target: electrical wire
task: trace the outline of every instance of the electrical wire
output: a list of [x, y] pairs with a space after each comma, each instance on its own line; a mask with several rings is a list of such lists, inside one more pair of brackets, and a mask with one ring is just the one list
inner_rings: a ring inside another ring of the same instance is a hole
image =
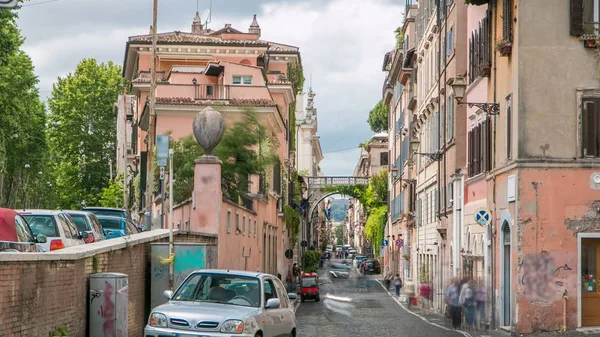
[[63, 0], [48, 0], [46, 1], [34, 3], [24, 4], [18, 7], [25, 7], [41, 5], [46, 4], [57, 2]]

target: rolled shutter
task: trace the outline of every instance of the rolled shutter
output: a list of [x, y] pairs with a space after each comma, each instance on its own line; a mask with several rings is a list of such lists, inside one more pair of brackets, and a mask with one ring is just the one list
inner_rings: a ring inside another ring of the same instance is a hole
[[575, 36], [579, 36], [583, 35], [584, 31], [583, 19], [584, 9], [584, 0], [570, 0], [570, 35]]

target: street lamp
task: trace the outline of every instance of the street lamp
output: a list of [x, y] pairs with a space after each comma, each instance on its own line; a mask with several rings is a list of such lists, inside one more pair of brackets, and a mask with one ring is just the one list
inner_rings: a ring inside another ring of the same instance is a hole
[[441, 161], [444, 155], [440, 152], [427, 153], [423, 153], [417, 152], [418, 148], [419, 148], [420, 142], [417, 138], [413, 138], [410, 142], [413, 154], [423, 155], [429, 158], [434, 161]]
[[466, 92], [467, 82], [465, 78], [461, 76], [457, 76], [453, 81], [451, 85], [452, 91], [456, 100], [458, 105], [467, 104], [469, 108], [474, 106], [480, 109], [488, 115], [499, 115], [500, 107], [498, 103], [487, 103], [465, 102], [461, 102]]

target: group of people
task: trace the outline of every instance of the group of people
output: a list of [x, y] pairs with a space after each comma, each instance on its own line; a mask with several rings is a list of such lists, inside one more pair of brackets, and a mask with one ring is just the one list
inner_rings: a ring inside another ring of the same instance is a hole
[[445, 293], [446, 302], [448, 306], [446, 315], [451, 318], [453, 327], [458, 330], [461, 326], [464, 318], [464, 325], [466, 330], [472, 330], [476, 328], [482, 328], [487, 329], [485, 322], [485, 304], [487, 296], [485, 286], [467, 278], [460, 280], [454, 277], [451, 282]]
[[[485, 305], [487, 297], [486, 290], [484, 285], [467, 278], [460, 280], [457, 278], [453, 278], [450, 283], [444, 294], [445, 301], [447, 305], [445, 315], [451, 319], [453, 328], [459, 329], [464, 325], [465, 330], [482, 329], [487, 329], [485, 317]], [[417, 292], [412, 282], [403, 283], [398, 273], [387, 272], [384, 277], [384, 281], [388, 290], [393, 282], [395, 290], [395, 294], [398, 298], [403, 287], [405, 287], [403, 292], [406, 297], [408, 306], [412, 306], [418, 293], [423, 311], [426, 312], [433, 309], [433, 288], [432, 284], [428, 282], [424, 282], [419, 285]]]

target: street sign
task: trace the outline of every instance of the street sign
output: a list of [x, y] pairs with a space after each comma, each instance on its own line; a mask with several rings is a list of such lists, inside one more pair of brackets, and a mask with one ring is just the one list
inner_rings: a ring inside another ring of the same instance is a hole
[[396, 246], [400, 248], [404, 246], [404, 242], [402, 238], [398, 238], [395, 242]]
[[474, 217], [476, 222], [481, 226], [486, 226], [490, 224], [492, 219], [491, 214], [491, 213], [488, 209], [484, 208], [481, 208], [475, 212]]
[[165, 176], [165, 167], [162, 167], [161, 165], [160, 170], [160, 180], [164, 180]]
[[386, 247], [387, 247], [389, 243], [388, 240], [384, 240], [386, 239], [382, 240], [381, 246]]
[[162, 136], [157, 136], [157, 162], [159, 167], [166, 167], [167, 165], [168, 160], [169, 156], [169, 142], [170, 136], [168, 135], [160, 135]]
[[287, 249], [285, 252], [285, 257], [288, 259], [292, 259], [293, 257], [293, 250], [291, 249]]
[[372, 247], [367, 247], [366, 250], [367, 253], [371, 253], [372, 251]]
[[302, 247], [306, 247], [308, 246], [308, 242], [306, 240], [302, 240], [304, 241], [301, 241], [301, 245]]
[[382, 257], [386, 256], [385, 255], [385, 252], [386, 250], [384, 246], [382, 246], [380, 247], [380, 251], [379, 255]]
[[13, 9], [18, 7], [18, 0], [0, 0], [0, 8], [6, 8]]

